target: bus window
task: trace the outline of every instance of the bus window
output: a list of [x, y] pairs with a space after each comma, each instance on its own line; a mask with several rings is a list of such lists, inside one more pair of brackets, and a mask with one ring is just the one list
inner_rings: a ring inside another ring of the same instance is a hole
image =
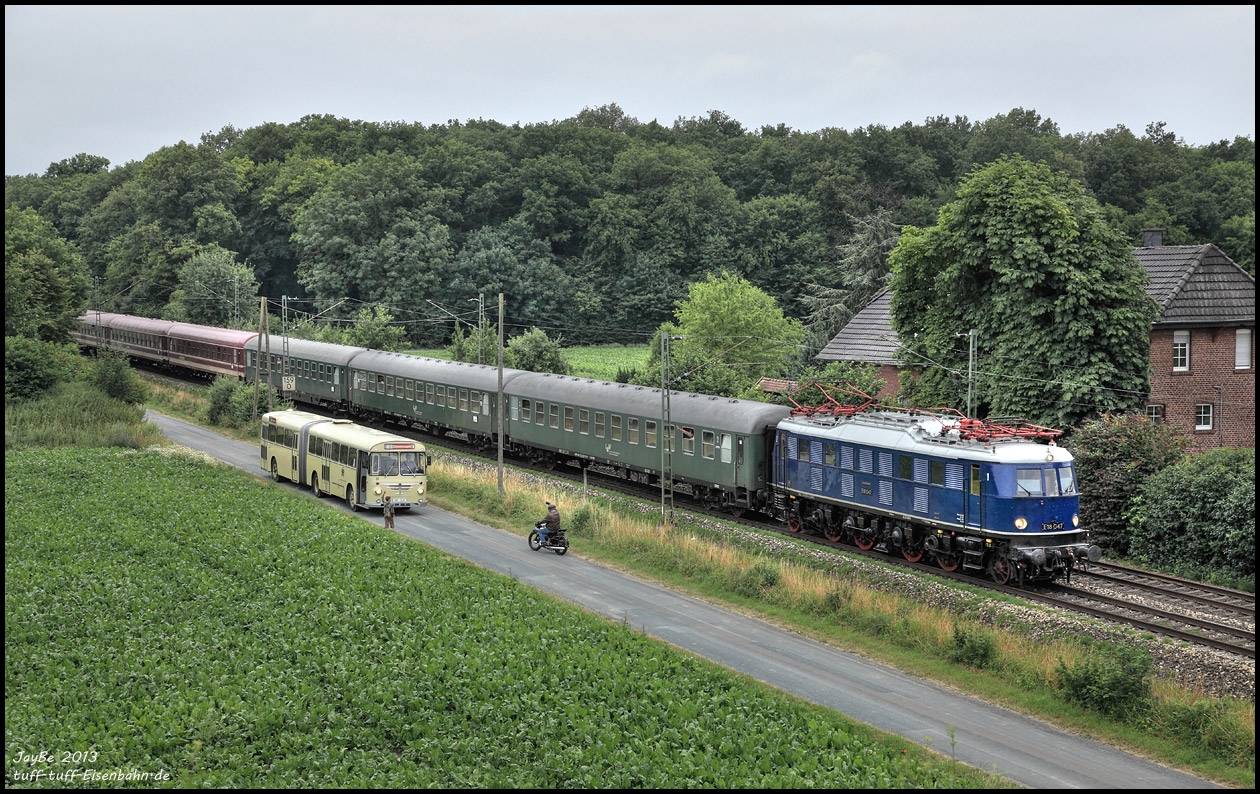
[[370, 460], [369, 473], [373, 475], [386, 476], [396, 476], [399, 472], [399, 460], [397, 452], [375, 452], [370, 455]]
[[400, 474], [407, 475], [424, 474], [424, 465], [423, 456], [416, 452], [399, 452], [400, 464]]

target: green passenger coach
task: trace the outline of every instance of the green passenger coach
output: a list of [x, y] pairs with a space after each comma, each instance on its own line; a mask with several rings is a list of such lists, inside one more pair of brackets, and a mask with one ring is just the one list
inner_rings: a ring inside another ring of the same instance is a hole
[[665, 403], [661, 389], [559, 375], [521, 372], [512, 381], [508, 392], [509, 432], [515, 455], [543, 461], [551, 454], [614, 467], [620, 475], [649, 484], [659, 483], [663, 453], [667, 451], [674, 481], [688, 484], [697, 500], [736, 514], [748, 509], [762, 509], [771, 498], [766, 452], [774, 437], [766, 431], [791, 412], [782, 406], [683, 392], [670, 392], [667, 427], [664, 419]]

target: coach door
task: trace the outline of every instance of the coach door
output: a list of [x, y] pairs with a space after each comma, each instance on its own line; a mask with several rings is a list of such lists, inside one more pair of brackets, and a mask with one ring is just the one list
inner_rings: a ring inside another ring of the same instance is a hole
[[973, 463], [969, 465], [969, 478], [966, 499], [966, 525], [979, 528], [982, 522], [981, 509], [981, 496], [982, 484], [981, 465]]

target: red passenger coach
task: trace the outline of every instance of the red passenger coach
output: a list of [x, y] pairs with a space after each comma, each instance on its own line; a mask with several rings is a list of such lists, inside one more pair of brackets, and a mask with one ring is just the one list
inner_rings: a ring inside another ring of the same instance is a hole
[[175, 322], [125, 315], [115, 315], [108, 320], [109, 332], [108, 349], [125, 354], [131, 357], [161, 364], [167, 361], [168, 342], [167, 333]]
[[256, 332], [243, 331], [183, 323], [174, 323], [167, 333], [169, 343], [168, 360], [171, 365], [188, 369], [211, 376], [227, 376], [240, 378], [244, 376], [244, 346], [257, 336]]

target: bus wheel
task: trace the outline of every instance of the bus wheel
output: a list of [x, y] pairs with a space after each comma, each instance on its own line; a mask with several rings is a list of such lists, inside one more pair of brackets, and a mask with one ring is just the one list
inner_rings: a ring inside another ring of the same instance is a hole
[[278, 467], [276, 459], [273, 458], [271, 461], [271, 476], [274, 482], [280, 482], [281, 478], [278, 472]]
[[353, 486], [348, 486], [346, 493], [346, 500], [352, 512], [359, 512], [359, 507], [356, 502], [354, 496], [354, 490]]
[[318, 476], [317, 474], [313, 474], [311, 480], [311, 488], [313, 493], [317, 498], [322, 497], [322, 494], [319, 487]]

